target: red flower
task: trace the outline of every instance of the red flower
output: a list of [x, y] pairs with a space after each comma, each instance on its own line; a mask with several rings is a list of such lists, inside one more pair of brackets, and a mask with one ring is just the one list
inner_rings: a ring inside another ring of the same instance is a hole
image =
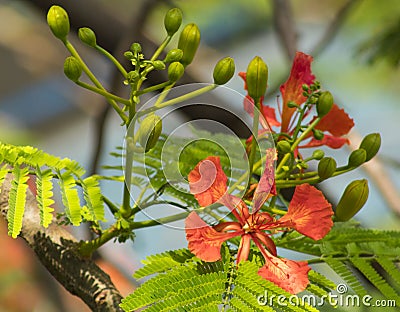
[[[315, 77], [311, 71], [311, 63], [313, 59], [311, 56], [301, 52], [297, 52], [295, 56], [289, 78], [280, 88], [283, 102], [281, 113], [280, 111], [281, 123], [277, 120], [274, 108], [262, 104], [260, 110], [261, 114], [260, 123], [264, 129], [270, 131], [270, 127], [281, 127], [280, 132], [291, 134], [294, 132], [293, 126], [295, 118], [293, 118], [296, 108], [292, 108], [287, 105], [289, 102], [293, 102], [300, 106], [308, 99], [303, 94], [304, 91], [302, 87], [304, 84], [309, 86], [315, 82]], [[310, 136], [305, 139], [312, 139], [304, 145], [298, 146], [303, 148], [308, 147], [313, 147], [325, 145], [337, 149], [350, 142], [342, 136], [347, 134], [354, 125], [353, 121], [344, 111], [335, 104], [330, 112], [324, 116], [315, 128], [326, 133], [321, 141]], [[244, 101], [244, 109], [251, 115], [253, 115], [254, 106], [254, 102], [248, 95]], [[246, 76], [243, 72], [238, 75], [243, 78], [245, 82], [245, 90], [246, 88]]]
[[[274, 193], [274, 180], [273, 163], [276, 156], [272, 149], [267, 151], [267, 166], [254, 193], [253, 202], [253, 208], [251, 213], [243, 200], [227, 193], [227, 178], [222, 169], [218, 157], [209, 157], [199, 163], [189, 175], [190, 188], [195, 191], [194, 194], [200, 205], [208, 205], [218, 202], [228, 207], [236, 218], [237, 222], [222, 222], [212, 227], [206, 224], [195, 212], [191, 212], [185, 221], [185, 227], [189, 250], [202, 260], [210, 262], [220, 260], [221, 256], [220, 250], [222, 243], [236, 236], [241, 236], [237, 257], [237, 263], [247, 260], [250, 251], [251, 241], [257, 246], [265, 259], [265, 263], [258, 273], [262, 277], [273, 282], [290, 293], [295, 294], [304, 290], [308, 284], [308, 272], [310, 268], [306, 262], [298, 262], [286, 259], [278, 258], [276, 247], [270, 236], [277, 230], [284, 231], [288, 229], [293, 229], [315, 240], [320, 239], [329, 232], [333, 224], [331, 217], [333, 213], [331, 205], [327, 202], [322, 193], [314, 187], [307, 184], [297, 186], [286, 215], [277, 220], [268, 213], [259, 211], [261, 207], [267, 199], [271, 189]], [[208, 185], [208, 189], [203, 189], [204, 185]], [[211, 177], [214, 177], [214, 181], [210, 182]]]

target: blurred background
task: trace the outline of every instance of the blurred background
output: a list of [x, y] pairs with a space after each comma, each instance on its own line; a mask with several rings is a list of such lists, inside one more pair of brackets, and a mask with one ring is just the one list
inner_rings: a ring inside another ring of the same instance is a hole
[[[196, 22], [203, 34], [198, 54], [185, 75], [183, 83], [194, 82], [212, 82], [212, 68], [221, 57], [229, 55], [235, 59], [237, 71], [245, 71], [248, 63], [255, 55], [261, 56], [269, 65], [269, 93], [265, 103], [275, 105], [279, 86], [287, 79], [295, 50], [314, 55], [313, 72], [324, 88], [332, 92], [336, 101], [356, 122], [350, 138], [357, 148], [357, 138], [373, 132], [381, 132], [382, 145], [378, 160], [353, 172], [325, 182], [321, 186], [333, 202], [337, 201], [346, 185], [352, 180], [367, 176], [370, 181], [370, 196], [366, 205], [355, 218], [364, 226], [385, 229], [400, 229], [400, 156], [399, 132], [400, 108], [400, 72], [398, 67], [400, 56], [400, 6], [398, 0], [301, 0], [220, 0], [165, 1], [147, 0], [84, 1], [4, 0], [0, 3], [0, 141], [14, 144], [33, 145], [57, 156], [75, 159], [91, 172], [102, 173], [101, 165], [119, 163], [107, 154], [122, 144], [124, 132], [115, 113], [109, 110], [102, 98], [78, 87], [63, 76], [63, 63], [68, 54], [62, 43], [53, 37], [46, 23], [46, 11], [53, 4], [61, 5], [68, 11], [73, 29], [70, 38], [91, 68], [108, 88], [122, 95], [126, 93], [122, 80], [107, 60], [78, 41], [75, 35], [77, 28], [87, 26], [95, 30], [99, 45], [119, 56], [130, 47], [132, 42], [141, 42], [146, 54], [150, 56], [164, 36], [163, 17], [168, 8], [176, 6], [182, 9], [185, 23]], [[6, 237], [5, 223], [0, 221], [0, 311], [87, 311], [80, 301], [62, 291], [36, 260], [33, 253], [23, 242]], [[187, 247], [183, 231], [160, 227], [137, 231], [134, 245], [108, 244], [101, 249], [103, 268], [111, 274], [124, 295], [132, 291], [136, 283], [130, 276], [145, 257], [156, 252]], [[326, 153], [337, 158], [339, 163], [347, 163], [348, 147], [341, 150], [326, 150]], [[121, 197], [121, 190], [104, 184], [105, 193], [116, 202]], [[236, 74], [227, 86], [243, 94], [243, 82]], [[151, 78], [161, 83], [163, 76]], [[23, 289], [24, 301], [19, 297]], [[85, 235], [84, 230], [76, 235]]]

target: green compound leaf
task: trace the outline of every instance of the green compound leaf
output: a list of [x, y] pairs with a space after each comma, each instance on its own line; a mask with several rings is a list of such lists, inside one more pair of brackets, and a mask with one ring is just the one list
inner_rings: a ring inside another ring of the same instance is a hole
[[14, 238], [15, 238], [19, 235], [22, 228], [23, 214], [24, 214], [26, 199], [26, 192], [28, 187], [27, 182], [29, 178], [29, 171], [27, 167], [19, 168], [21, 167], [15, 167], [12, 172], [14, 177], [13, 181], [11, 183], [11, 188], [9, 196], [9, 207], [7, 215], [8, 223], [8, 234]]
[[83, 180], [82, 188], [83, 187], [84, 198], [87, 204], [88, 209], [93, 219], [94, 220], [105, 221], [104, 214], [104, 206], [102, 198], [100, 186], [98, 181], [95, 176], [90, 176]]
[[79, 196], [76, 187], [76, 183], [72, 175], [69, 171], [62, 173], [64, 174], [59, 173], [59, 184], [62, 196], [62, 201], [64, 205], [66, 212], [68, 218], [73, 225], [78, 226], [82, 220], [81, 213], [81, 208]]
[[36, 172], [36, 189], [37, 193], [36, 197], [37, 201], [40, 211], [40, 215], [41, 225], [47, 228], [50, 223], [52, 222], [54, 209], [51, 207], [54, 203], [53, 196], [53, 185], [52, 181], [53, 175], [52, 170], [48, 169], [42, 172], [38, 166]]

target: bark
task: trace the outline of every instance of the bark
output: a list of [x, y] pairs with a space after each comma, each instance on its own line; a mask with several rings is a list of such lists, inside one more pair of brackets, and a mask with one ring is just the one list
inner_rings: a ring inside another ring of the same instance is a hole
[[[110, 277], [95, 264], [92, 260], [82, 258], [75, 250], [78, 242], [66, 229], [55, 224], [51, 225], [46, 229], [40, 225], [40, 218], [39, 209], [36, 203], [35, 197], [28, 189], [22, 230], [20, 235], [33, 250], [36, 254], [40, 261], [59, 283], [63, 285], [69, 292], [79, 297], [94, 311], [122, 311], [119, 306], [122, 296], [111, 281]], [[11, 175], [9, 175], [2, 186], [0, 196], [0, 212], [7, 219], [8, 204], [9, 192], [11, 188]]]

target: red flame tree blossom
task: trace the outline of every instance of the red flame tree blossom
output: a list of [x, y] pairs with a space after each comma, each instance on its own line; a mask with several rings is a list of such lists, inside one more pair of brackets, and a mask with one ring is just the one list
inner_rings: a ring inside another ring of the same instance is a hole
[[265, 260], [265, 264], [259, 269], [258, 274], [264, 278], [273, 282], [290, 293], [295, 294], [304, 290], [309, 283], [308, 276], [309, 267], [306, 261], [295, 261], [278, 257], [276, 247], [271, 237], [277, 230], [282, 231], [293, 229], [315, 240], [323, 238], [330, 230], [333, 224], [331, 217], [333, 213], [331, 205], [325, 198], [321, 192], [311, 185], [305, 184], [296, 187], [294, 195], [289, 205], [287, 213], [278, 220], [266, 212], [262, 212], [260, 209], [269, 196], [270, 192], [274, 193], [274, 182], [273, 170], [271, 170], [275, 156], [272, 150], [267, 152], [267, 166], [254, 193], [251, 213], [243, 200], [227, 193], [227, 178], [222, 168], [218, 157], [211, 156], [200, 162], [189, 174], [190, 189], [201, 206], [207, 206], [215, 203], [219, 203], [228, 207], [237, 220], [236, 222], [222, 222], [212, 227], [208, 225], [200, 218], [196, 212], [191, 212], [185, 221], [186, 236], [189, 243], [189, 250], [204, 261], [213, 262], [221, 259], [221, 247], [222, 243], [234, 237], [240, 236], [241, 240], [238, 248], [237, 263], [247, 260], [252, 242], [257, 246]]

